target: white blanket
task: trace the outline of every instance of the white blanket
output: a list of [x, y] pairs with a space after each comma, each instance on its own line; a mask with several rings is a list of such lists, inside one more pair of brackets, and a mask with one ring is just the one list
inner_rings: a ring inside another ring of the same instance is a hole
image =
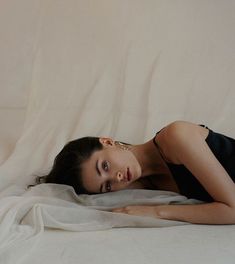
[[41, 184], [26, 191], [16, 186], [12, 186], [5, 191], [5, 196], [0, 201], [1, 214], [0, 237], [0, 259], [5, 263], [13, 263], [24, 259], [24, 253], [30, 254], [43, 232], [45, 227], [50, 228], [72, 231], [86, 231], [101, 230], [119, 227], [165, 227], [169, 226], [189, 224], [185, 222], [160, 219], [149, 217], [137, 216], [110, 212], [111, 209], [128, 205], [137, 205], [144, 204], [148, 205], [169, 204], [183, 204], [202, 203], [194, 199], [189, 199], [176, 193], [170, 192], [153, 190], [133, 189], [103, 194], [91, 195], [77, 195], [72, 187], [64, 185], [50, 184]]

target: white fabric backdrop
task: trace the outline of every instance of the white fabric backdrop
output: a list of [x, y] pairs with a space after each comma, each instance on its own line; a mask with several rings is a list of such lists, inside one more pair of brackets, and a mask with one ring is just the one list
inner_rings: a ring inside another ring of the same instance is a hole
[[[30, 0], [14, 1], [1, 0], [0, 5], [0, 79], [1, 83], [0, 112], [1, 129], [0, 138], [1, 147], [0, 158], [0, 198], [2, 252], [5, 263], [13, 263], [28, 244], [21, 243], [22, 248], [17, 246], [27, 237], [34, 237], [36, 241], [51, 217], [45, 213], [47, 208], [54, 209], [54, 218], [61, 221], [58, 206], [66, 204], [52, 185], [49, 189], [39, 186], [30, 192], [25, 192], [26, 185], [34, 183], [35, 175], [46, 173], [51, 167], [54, 157], [68, 140], [88, 135], [99, 136], [109, 136], [115, 139], [136, 144], [149, 139], [162, 127], [172, 121], [181, 119], [205, 124], [213, 129], [235, 137], [235, 91], [234, 87], [235, 53], [234, 15], [235, 1], [197, 1], [193, 0], [169, 1], [152, 0], [144, 1], [120, 1], [110, 0], [90, 1], [74, 0], [62, 1]], [[72, 218], [73, 207], [78, 208], [74, 200], [69, 200], [71, 208], [71, 221], [78, 218]], [[19, 249], [13, 256], [9, 253], [15, 247]], [[65, 186], [62, 192], [71, 193]], [[149, 225], [144, 217], [140, 222]], [[179, 196], [168, 196], [174, 201]], [[114, 227], [113, 219], [108, 219]], [[159, 199], [157, 190], [154, 194]], [[35, 195], [39, 189], [40, 196]], [[61, 228], [68, 228], [62, 224]], [[132, 223], [127, 221], [122, 224]]]

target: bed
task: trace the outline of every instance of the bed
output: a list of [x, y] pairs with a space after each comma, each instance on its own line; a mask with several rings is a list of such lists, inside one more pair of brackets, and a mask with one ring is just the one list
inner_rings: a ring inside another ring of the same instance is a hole
[[109, 211], [116, 206], [144, 202], [148, 204], [167, 203], [202, 203], [175, 193], [159, 190], [124, 190], [116, 193], [92, 195], [77, 195], [70, 186], [43, 183], [31, 188], [26, 187], [34, 183], [36, 176], [46, 174], [51, 168], [54, 158], [67, 141], [84, 136], [108, 136], [120, 141], [136, 144], [149, 140], [165, 125], [176, 120], [184, 120], [204, 125], [235, 138], [235, 48], [235, 1], [207, 0], [203, 1], [189, 0], [164, 1], [159, 0], [137, 1], [112, 0], [88, 1], [77, 0], [57, 1], [36, 0], [1, 1], [0, 16], [0, 83], [1, 87], [0, 106], [0, 247], [0, 264], [65, 263], [146, 263], [234, 263], [235, 225], [198, 225], [182, 222], [119, 214]]

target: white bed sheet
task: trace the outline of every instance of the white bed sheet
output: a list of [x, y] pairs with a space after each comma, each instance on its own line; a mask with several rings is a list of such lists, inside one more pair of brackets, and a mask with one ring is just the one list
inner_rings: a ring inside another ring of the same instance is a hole
[[179, 226], [159, 228], [120, 228], [109, 230], [77, 233], [65, 232], [61, 233], [53, 230], [47, 230], [38, 245], [35, 253], [26, 260], [25, 264], [57, 263], [60, 264], [84, 263], [95, 264], [99, 263], [126, 264], [140, 264], [144, 263], [153, 264], [160, 263], [164, 264], [177, 263], [185, 263], [196, 264], [200, 263], [211, 264], [234, 263], [235, 256], [234, 247], [234, 238], [235, 226], [225, 226], [192, 225], [188, 226]]
[[[7, 245], [9, 240], [4, 239], [4, 234], [10, 234], [11, 246], [15, 246], [28, 235], [33, 237], [37, 234], [33, 250], [26, 250], [27, 242], [16, 250], [1, 248], [0, 262], [5, 264], [12, 263], [27, 263], [43, 260], [47, 263], [75, 263], [79, 262], [84, 263], [96, 263], [124, 261], [123, 252], [127, 254], [126, 263], [189, 263], [227, 263], [234, 263], [233, 245], [235, 241], [234, 226], [204, 226], [188, 225], [159, 228], [128, 228], [86, 232], [70, 232], [58, 230], [43, 230], [44, 222], [40, 222], [42, 213], [41, 208], [48, 208], [51, 203], [55, 218], [59, 217], [59, 212], [56, 208], [60, 201], [55, 197], [54, 204], [44, 197], [49, 193], [39, 186], [40, 196], [28, 197], [28, 204], [24, 204], [27, 193], [25, 189], [26, 185], [34, 183], [35, 175], [48, 172], [55, 156], [64, 144], [69, 140], [87, 135], [100, 136], [110, 136], [115, 139], [136, 144], [149, 139], [161, 128], [169, 122], [180, 119], [205, 124], [213, 129], [231, 136], [235, 137], [235, 74], [235, 1], [206, 0], [202, 1], [190, 0], [162, 1], [158, 0], [138, 1], [124, 1], [110, 0], [90, 1], [76, 0], [60, 1], [32, 0], [12, 1], [2, 0], [0, 5], [0, 83], [1, 87], [0, 108], [0, 120], [2, 127], [0, 134], [0, 178], [0, 212], [2, 245]], [[45, 204], [38, 206], [43, 198]], [[38, 220], [37, 226], [31, 219]]]

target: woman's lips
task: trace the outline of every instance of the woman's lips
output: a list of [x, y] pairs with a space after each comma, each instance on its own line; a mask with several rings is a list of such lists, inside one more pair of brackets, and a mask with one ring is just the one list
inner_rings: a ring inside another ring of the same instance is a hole
[[131, 182], [132, 176], [132, 175], [128, 167], [127, 170], [127, 174], [128, 178], [127, 176], [129, 182], [130, 180]]

